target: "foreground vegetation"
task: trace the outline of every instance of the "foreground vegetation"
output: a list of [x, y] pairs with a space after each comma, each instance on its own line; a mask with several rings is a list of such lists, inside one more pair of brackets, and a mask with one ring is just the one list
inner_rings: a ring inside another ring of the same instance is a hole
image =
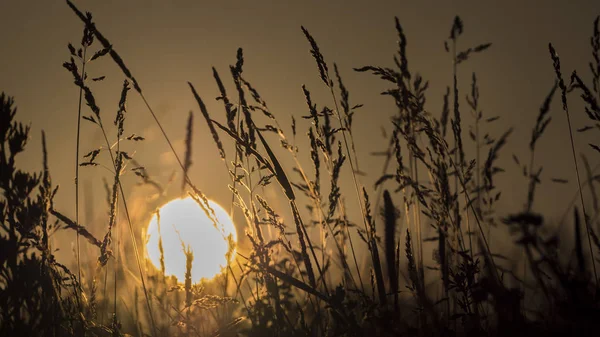
[[[504, 170], [496, 163], [513, 129], [493, 135], [486, 131], [497, 119], [481, 112], [476, 74], [466, 95], [458, 86], [461, 65], [491, 47], [488, 43], [461, 50], [456, 47], [464, 28], [459, 17], [454, 18], [445, 47], [453, 63], [453, 80], [446, 93], [441, 114], [425, 109], [428, 82], [410, 67], [406, 56], [407, 40], [399, 20], [394, 21], [399, 41], [394, 67], [364, 66], [353, 70], [376, 75], [390, 86], [384, 93], [398, 109], [390, 119], [394, 126], [387, 149], [372, 149], [386, 158], [383, 174], [375, 181], [375, 193], [368, 194], [361, 181], [356, 145], [353, 131], [353, 116], [362, 107], [353, 103], [336, 64], [327, 63], [312, 35], [302, 26], [323, 87], [332, 96], [329, 105], [317, 106], [308, 88], [303, 87], [307, 105], [305, 119], [312, 121], [309, 130], [297, 130], [294, 119], [290, 128], [282, 126], [263, 98], [244, 75], [244, 57], [241, 48], [230, 70], [234, 93], [229, 93], [217, 70], [213, 71], [225, 112], [224, 122], [209, 113], [192, 83], [188, 84], [231, 178], [232, 205], [245, 216], [250, 252], [236, 252], [231, 243], [231, 262], [217, 279], [199, 284], [191, 283], [192, 251], [186, 251], [188, 270], [184, 283], [146, 266], [143, 237], [132, 221], [121, 179], [124, 172], [132, 172], [144, 183], [160, 191], [163, 187], [123, 148], [134, 146], [144, 152], [142, 135], [126, 135], [127, 98], [131, 91], [140, 96], [174, 154], [183, 174], [182, 187], [219, 226], [207, 199], [188, 176], [191, 165], [194, 116], [190, 114], [186, 131], [186, 154], [180, 159], [151, 108], [140, 84], [89, 14], [66, 2], [85, 26], [80, 46], [69, 45], [70, 58], [64, 65], [81, 92], [77, 119], [100, 129], [106, 142], [84, 156], [79, 153], [79, 127], [75, 167], [104, 166], [113, 172], [115, 179], [107, 184], [108, 223], [104, 237], [95, 237], [79, 219], [79, 186], [76, 178], [76, 218], [71, 219], [52, 205], [58, 189], [51, 180], [43, 135], [43, 170], [39, 173], [22, 172], [15, 165], [15, 157], [25, 150], [30, 128], [17, 121], [15, 102], [3, 93], [0, 97], [0, 211], [2, 227], [0, 231], [0, 335], [109, 336], [131, 335], [170, 336], [381, 336], [584, 335], [596, 335], [600, 329], [600, 295], [596, 265], [600, 256], [599, 207], [594, 183], [599, 180], [585, 157], [578, 157], [570, 117], [573, 96], [582, 101], [590, 125], [575, 131], [593, 133], [600, 127], [600, 37], [598, 19], [593, 23], [591, 85], [586, 85], [576, 72], [564, 74], [556, 50], [549, 44], [549, 56], [556, 78], [540, 107], [525, 161], [514, 155], [526, 181], [527, 203], [509, 214], [496, 214], [496, 205], [502, 194], [494, 178]], [[534, 161], [537, 145], [550, 121], [551, 100], [560, 98], [567, 121], [579, 194], [572, 220], [565, 223], [573, 229], [569, 238], [561, 240], [533, 206], [537, 186], [543, 181], [542, 166]], [[104, 77], [88, 77], [89, 68], [97, 58], [111, 58], [125, 76], [114, 123], [108, 124], [90, 86]], [[501, 226], [511, 233], [525, 268], [494, 251], [490, 245], [490, 227]], [[58, 230], [76, 231], [75, 264], [67, 266], [54, 258], [51, 235]], [[263, 192], [278, 185], [290, 209], [275, 210]], [[306, 132], [310, 146], [310, 167], [305, 167], [294, 139]], [[99, 256], [95, 265], [81, 263], [83, 241]], [[291, 157], [296, 166], [286, 171], [278, 154]], [[362, 266], [357, 255], [366, 250], [369, 266]], [[348, 217], [349, 206], [361, 210], [358, 219]], [[340, 176], [345, 169], [352, 181], [342, 184]], [[571, 257], [560, 253], [567, 246], [574, 252]], [[466, 151], [466, 142], [473, 142], [474, 153]], [[589, 145], [600, 153], [600, 143]], [[425, 256], [432, 246], [433, 260]]]

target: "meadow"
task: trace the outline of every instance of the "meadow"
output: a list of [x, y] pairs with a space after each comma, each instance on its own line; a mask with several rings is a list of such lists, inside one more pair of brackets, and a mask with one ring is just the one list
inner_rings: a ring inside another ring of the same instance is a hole
[[[268, 107], [267, 98], [245, 75], [244, 51], [239, 48], [226, 75], [212, 68], [223, 112], [208, 111], [201, 91], [188, 81], [189, 93], [196, 101], [199, 114], [190, 114], [185, 127], [185, 153], [178, 153], [130, 65], [117, 51], [119, 36], [104, 36], [91, 15], [67, 1], [75, 19], [83, 25], [82, 40], [68, 44], [64, 65], [79, 93], [77, 144], [72, 163], [76, 168], [74, 217], [53, 205], [60, 192], [52, 178], [44, 134], [41, 172], [20, 171], [14, 159], [26, 151], [31, 127], [19, 121], [18, 104], [8, 92], [0, 94], [0, 336], [494, 336], [557, 335], [596, 336], [600, 330], [600, 291], [598, 273], [600, 258], [600, 207], [597, 188], [600, 178], [593, 164], [600, 152], [600, 142], [575, 143], [576, 135], [583, 133], [591, 140], [600, 132], [600, 16], [590, 26], [590, 62], [577, 71], [562, 68], [558, 51], [550, 42], [546, 62], [555, 82], [538, 84], [548, 88], [546, 97], [530, 97], [540, 103], [528, 142], [520, 145], [527, 153], [520, 156], [503, 151], [514, 129], [497, 127], [499, 117], [482, 113], [477, 74], [460, 71], [471, 58], [484, 57], [492, 42], [458, 48], [464, 29], [460, 16], [450, 20], [444, 46], [451, 62], [453, 79], [448, 85], [441, 110], [427, 110], [428, 81], [409, 65], [407, 54], [410, 36], [396, 17], [397, 49], [392, 67], [368, 65], [342, 70], [321, 52], [317, 38], [303, 26], [299, 31], [306, 39], [306, 57], [314, 60], [321, 88], [302, 87], [306, 103], [287, 125]], [[194, 164], [192, 140], [200, 126], [210, 134], [220, 156], [208, 160], [229, 172], [230, 212], [243, 214], [245, 246], [238, 246], [231, 236], [222, 237], [228, 242], [227, 264], [215, 278], [192, 281], [192, 261], [208, 258], [183, 245], [186, 269], [184, 279], [166, 275], [163, 241], [158, 237], [159, 267], [148, 262], [147, 235], [135, 219], [122, 178], [134, 176], [138, 184], [161, 193], [168, 185], [194, 200], [217, 229], [220, 221], [208, 198], [190, 177]], [[354, 101], [341, 75], [348, 70], [379, 78], [389, 88], [380, 94], [397, 111], [388, 118], [393, 132], [384, 135], [388, 147], [369, 150], [386, 160], [380, 177], [364, 177], [356, 147], [369, 148], [369, 144], [355, 142], [353, 118], [366, 108]], [[549, 124], [558, 115], [567, 117], [562, 129], [570, 139], [571, 157], [559, 159], [574, 164], [570, 179], [576, 180], [576, 199], [561, 194], [566, 215], [556, 229], [534, 204], [540, 184], [562, 184], [565, 180], [548, 177], [536, 156]], [[128, 132], [127, 100], [135, 94], [145, 103], [146, 112], [172, 151], [181, 181], [158, 182], [136, 158], [134, 152], [153, 151], [144, 147], [144, 136]], [[80, 194], [79, 171], [102, 167], [113, 175], [105, 182], [106, 200], [92, 206], [108, 213], [101, 237], [93, 234], [79, 213], [86, 197]], [[95, 98], [93, 87], [104, 80], [104, 75], [87, 75], [99, 59], [111, 61], [123, 76], [116, 115]], [[522, 208], [499, 212], [497, 208], [504, 187], [496, 183], [507, 169], [498, 164], [501, 157], [515, 163], [517, 179], [508, 188], [520, 187], [526, 201]], [[79, 149], [80, 128], [83, 123], [100, 131], [104, 141], [89, 153]], [[69, 251], [69, 243], [52, 240], [57, 231], [74, 233], [73, 261], [63, 261], [54, 256], [58, 247]], [[494, 241], [492, 227], [510, 235], [509, 254]], [[586, 126], [571, 125], [572, 114], [587, 116]], [[328, 102], [314, 102], [316, 90], [329, 95]], [[472, 79], [469, 88], [459, 87], [459, 77]], [[310, 121], [309, 129], [301, 129], [297, 120]], [[561, 109], [552, 110], [552, 101], [559, 101]], [[308, 148], [299, 150], [298, 143], [308, 144]]]

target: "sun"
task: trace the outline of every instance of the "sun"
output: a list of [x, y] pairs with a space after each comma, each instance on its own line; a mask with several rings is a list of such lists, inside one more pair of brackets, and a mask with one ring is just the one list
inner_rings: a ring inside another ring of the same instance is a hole
[[[192, 265], [192, 282], [196, 283], [203, 279], [211, 279], [220, 273], [227, 262], [227, 255], [229, 244], [226, 239], [231, 234], [234, 244], [237, 238], [235, 226], [227, 213], [219, 204], [209, 200], [209, 205], [214, 210], [219, 226], [218, 230], [201, 207], [190, 197], [172, 200], [160, 208], [160, 232], [164, 253], [165, 275], [174, 276], [181, 282], [185, 281], [186, 260], [182, 244], [191, 248], [194, 257]], [[148, 228], [147, 254], [150, 260], [156, 268], [160, 270], [159, 229], [156, 213], [150, 221]]]

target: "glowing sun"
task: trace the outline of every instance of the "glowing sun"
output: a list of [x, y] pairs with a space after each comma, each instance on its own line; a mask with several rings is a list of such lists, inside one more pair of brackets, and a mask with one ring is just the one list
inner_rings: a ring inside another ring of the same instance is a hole
[[[223, 267], [227, 265], [227, 260], [226, 256], [229, 248], [226, 238], [231, 234], [234, 244], [236, 240], [236, 230], [227, 212], [215, 202], [209, 200], [209, 204], [214, 211], [218, 222], [218, 230], [204, 211], [190, 196], [186, 198], [172, 200], [160, 208], [160, 232], [164, 253], [165, 275], [170, 276], [175, 276], [180, 283], [185, 281], [186, 260], [182, 245], [189, 246], [193, 253], [192, 274], [192, 282], [196, 283], [203, 278], [210, 279], [222, 272]], [[148, 227], [147, 253], [150, 260], [156, 268], [161, 269], [159, 243], [159, 228], [156, 213], [152, 218]]]

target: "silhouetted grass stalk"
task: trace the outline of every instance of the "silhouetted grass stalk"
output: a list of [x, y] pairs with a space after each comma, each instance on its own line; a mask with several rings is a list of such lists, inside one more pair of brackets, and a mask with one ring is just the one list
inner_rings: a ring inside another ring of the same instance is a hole
[[[77, 123], [76, 146], [75, 176], [75, 226], [79, 225], [79, 163], [80, 141], [81, 117], [83, 94], [83, 88], [80, 86], [79, 91], [78, 106]], [[81, 280], [80, 248], [79, 231], [76, 231], [76, 256], [78, 279]], [[85, 71], [87, 60], [86, 61], [87, 47], [85, 44], [83, 48], [82, 66], [81, 77], [84, 84], [85, 82], [86, 75]], [[83, 289], [79, 289], [76, 293], [79, 310], [82, 311], [81, 302], [81, 298], [80, 294]]]
[[[141, 96], [146, 105], [157, 123], [159, 123], [154, 113], [143, 96], [140, 88], [136, 81], [125, 67], [121, 59], [114, 50], [111, 45], [96, 28], [95, 24], [86, 18], [70, 0], [66, 0], [69, 6], [89, 29], [98, 39], [105, 48], [110, 48], [110, 55], [121, 68], [124, 72], [126, 76], [132, 80], [135, 88]], [[142, 270], [140, 258], [130, 215], [125, 199], [125, 195], [122, 186], [119, 181], [119, 187], [123, 200], [124, 208], [129, 227], [134, 250], [135, 257], [139, 272], [143, 288], [150, 317], [154, 332], [157, 333], [157, 329], [155, 324], [149, 297]], [[108, 148], [110, 148], [110, 144], [106, 135], [106, 133], [103, 129], [103, 135]], [[111, 160], [116, 167], [114, 156], [112, 155], [112, 151], [108, 151], [111, 155]], [[183, 166], [175, 153], [175, 156], [183, 169]], [[159, 125], [160, 128], [166, 138], [163, 128]], [[173, 148], [169, 140], [167, 140], [172, 149]]]
[[598, 291], [598, 279], [595, 260], [591, 240], [589, 221], [585, 206], [582, 187], [580, 179], [579, 169], [575, 150], [575, 146], [570, 117], [566, 94], [567, 94], [567, 89], [563, 79], [561, 71], [560, 60], [556, 52], [551, 43], [549, 45], [549, 51], [552, 59], [556, 77], [558, 81], [558, 85], [561, 90], [562, 106], [566, 116], [570, 142], [575, 170], [582, 209], [583, 210], [588, 242], [594, 275], [594, 282], [596, 287], [596, 291]]

